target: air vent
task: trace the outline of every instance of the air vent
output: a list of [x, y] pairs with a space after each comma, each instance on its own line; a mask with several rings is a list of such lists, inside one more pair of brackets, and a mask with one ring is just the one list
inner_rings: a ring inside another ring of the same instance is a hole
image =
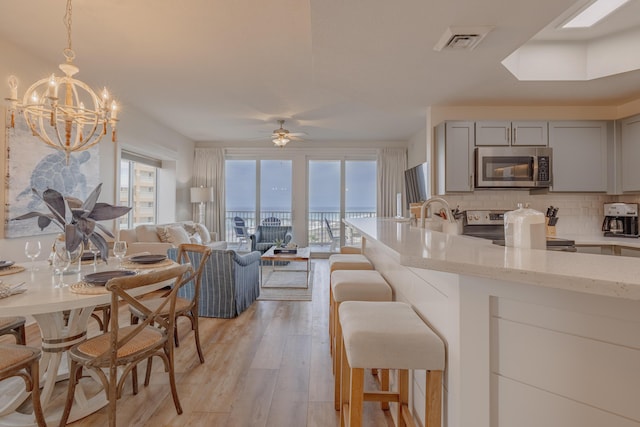
[[480, 42], [494, 27], [488, 26], [477, 26], [475, 27], [449, 27], [434, 47], [434, 50], [441, 51], [444, 49], [451, 50], [473, 50]]

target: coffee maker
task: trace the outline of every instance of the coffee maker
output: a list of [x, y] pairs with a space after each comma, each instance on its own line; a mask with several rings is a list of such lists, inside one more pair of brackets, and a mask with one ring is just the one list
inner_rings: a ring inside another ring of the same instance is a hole
[[602, 229], [604, 236], [615, 237], [630, 237], [639, 238], [638, 219], [638, 203], [604, 203], [604, 213], [605, 217], [602, 225]]

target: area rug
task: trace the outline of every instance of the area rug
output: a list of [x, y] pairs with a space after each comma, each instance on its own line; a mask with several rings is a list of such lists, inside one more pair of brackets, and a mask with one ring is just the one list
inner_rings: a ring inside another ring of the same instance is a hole
[[302, 263], [292, 263], [298, 265], [284, 267], [280, 266], [276, 266], [276, 270], [272, 271], [270, 266], [265, 266], [263, 272], [263, 285], [260, 290], [260, 295], [257, 300], [279, 300], [302, 301], [312, 301], [312, 289], [314, 272], [313, 263], [311, 265], [311, 269], [309, 275], [309, 284], [307, 289], [303, 288], [306, 277], [306, 271], [286, 271], [292, 268], [301, 268]]

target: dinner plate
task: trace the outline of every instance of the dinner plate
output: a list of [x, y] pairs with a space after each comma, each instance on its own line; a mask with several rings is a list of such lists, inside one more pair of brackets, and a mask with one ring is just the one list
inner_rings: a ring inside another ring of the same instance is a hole
[[11, 266], [15, 263], [12, 261], [4, 260], [0, 260], [0, 269], [2, 268], [6, 268]]
[[131, 256], [129, 260], [131, 261], [131, 262], [143, 264], [150, 264], [157, 263], [163, 261], [167, 258], [165, 255], [159, 255], [150, 254], [146, 255]]
[[136, 273], [135, 271], [125, 270], [115, 270], [111, 271], [106, 271], [88, 274], [84, 276], [83, 281], [90, 284], [104, 286], [109, 280], [114, 278], [135, 275]]

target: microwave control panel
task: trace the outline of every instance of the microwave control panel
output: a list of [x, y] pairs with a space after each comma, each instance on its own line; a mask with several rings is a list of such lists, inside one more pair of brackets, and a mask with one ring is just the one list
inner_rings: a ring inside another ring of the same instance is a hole
[[538, 174], [537, 181], [542, 182], [546, 182], [550, 181], [550, 156], [538, 156]]

